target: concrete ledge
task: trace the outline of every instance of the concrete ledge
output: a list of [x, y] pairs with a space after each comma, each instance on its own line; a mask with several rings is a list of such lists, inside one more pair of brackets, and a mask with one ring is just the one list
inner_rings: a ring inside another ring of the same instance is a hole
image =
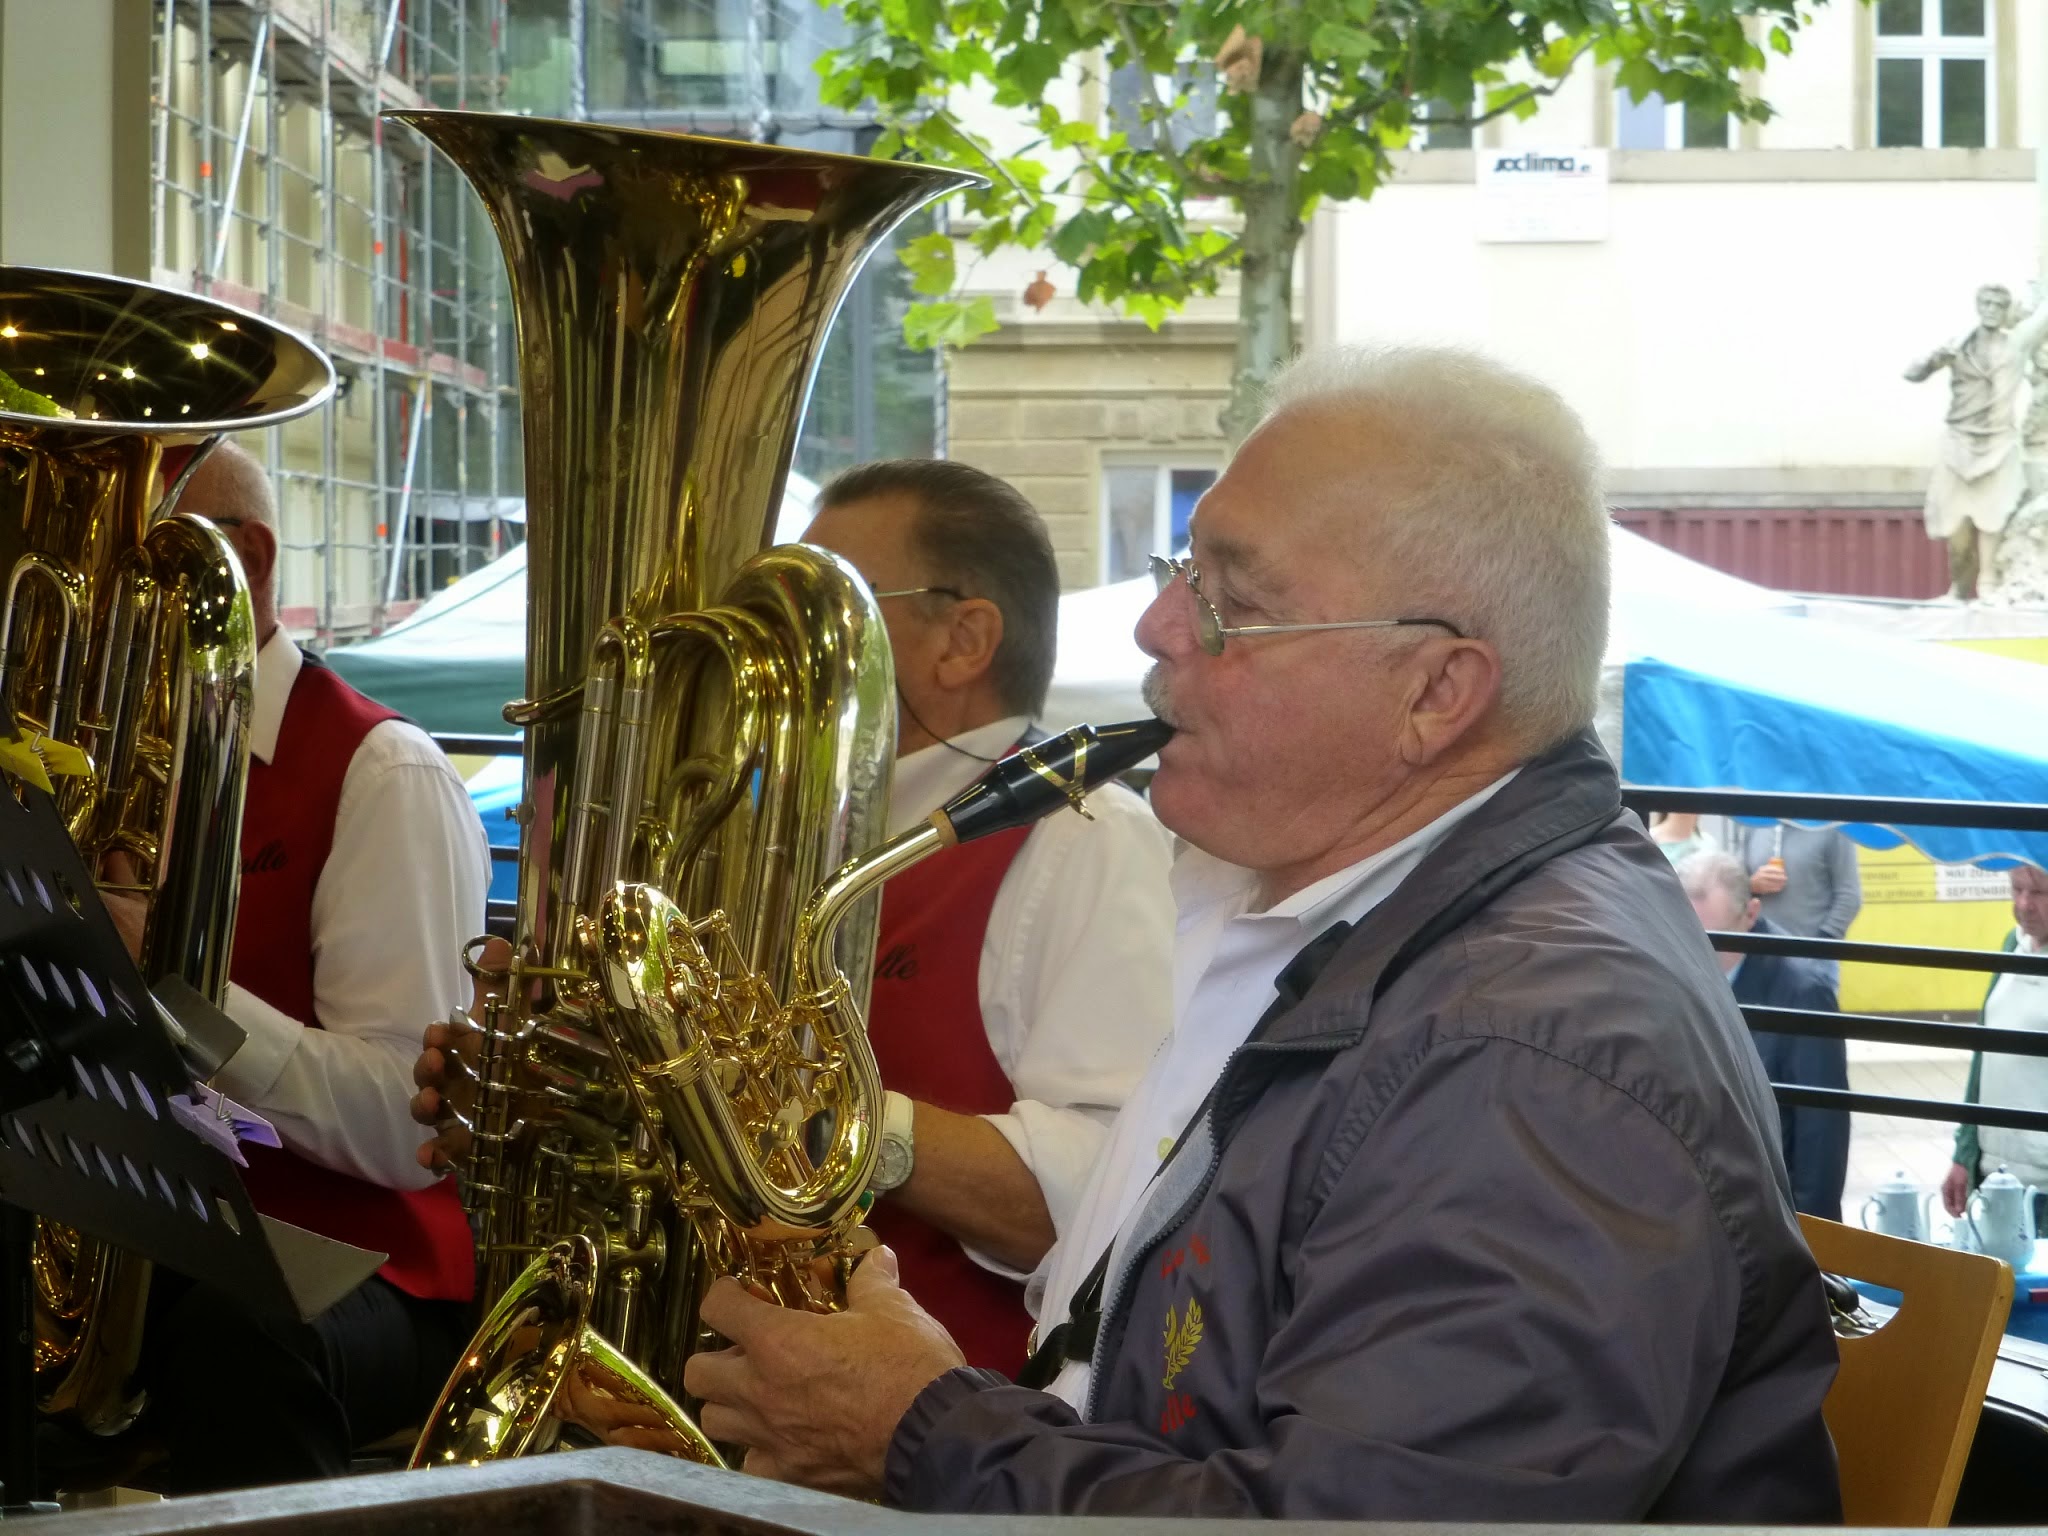
[[[1610, 182], [1828, 182], [2033, 181], [2036, 155], [2031, 149], [1957, 149], [1889, 148], [1882, 149], [1610, 150]], [[1476, 155], [1494, 151], [1442, 150], [1395, 152], [1393, 183], [1418, 185], [1471, 184], [1476, 180]]]
[[975, 351], [1011, 348], [1131, 348], [1222, 347], [1234, 349], [1237, 329], [1234, 319], [1196, 320], [1168, 320], [1157, 333], [1150, 331], [1139, 321], [1117, 318], [1081, 320], [1007, 320], [999, 330], [977, 339], [972, 345]]
[[1925, 466], [1857, 466], [1829, 465], [1805, 467], [1781, 466], [1727, 467], [1609, 467], [1605, 485], [1611, 500], [1637, 506], [1671, 505], [1694, 507], [1713, 504], [1758, 507], [1775, 504], [1792, 505], [1862, 506], [1921, 505], [1930, 473]]

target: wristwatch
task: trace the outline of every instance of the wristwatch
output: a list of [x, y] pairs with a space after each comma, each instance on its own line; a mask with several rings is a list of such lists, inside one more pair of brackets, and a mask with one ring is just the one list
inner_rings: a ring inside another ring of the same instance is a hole
[[886, 1193], [902, 1185], [911, 1175], [914, 1165], [914, 1126], [912, 1101], [901, 1093], [890, 1091], [885, 1094], [880, 1152], [871, 1187], [877, 1193]]

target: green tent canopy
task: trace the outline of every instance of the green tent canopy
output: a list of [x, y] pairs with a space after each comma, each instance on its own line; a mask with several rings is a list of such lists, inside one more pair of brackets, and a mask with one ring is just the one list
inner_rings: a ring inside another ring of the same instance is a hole
[[[434, 734], [501, 735], [511, 732], [501, 713], [506, 704], [524, 695], [527, 548], [524, 544], [437, 593], [403, 622], [376, 639], [327, 652], [325, 659], [346, 682]], [[818, 487], [794, 471], [789, 475], [776, 531], [776, 542], [793, 542], [808, 524]]]

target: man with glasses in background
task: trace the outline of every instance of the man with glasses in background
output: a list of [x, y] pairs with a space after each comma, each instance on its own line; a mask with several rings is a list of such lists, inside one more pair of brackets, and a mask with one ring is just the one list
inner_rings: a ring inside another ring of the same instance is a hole
[[1189, 561], [1172, 564], [1136, 635], [1155, 662], [1146, 697], [1175, 729], [1150, 790], [1159, 819], [1178, 836], [1174, 1031], [1120, 1115], [1076, 1216], [1050, 1257], [1037, 1354], [1021, 1383], [970, 1368], [878, 1250], [853, 1272], [847, 1310], [824, 1317], [775, 1308], [720, 1280], [702, 1319], [736, 1347], [690, 1359], [684, 1381], [713, 1440], [748, 1447], [746, 1469], [922, 1511], [1566, 1522], [1828, 1523], [1841, 1518], [1834, 1454], [1820, 1411], [1837, 1362], [1825, 1297], [1787, 1197], [1771, 1093], [1715, 959], [1664, 857], [1620, 804], [1616, 772], [1590, 731], [1606, 629], [1609, 551], [1597, 456], [1579, 421], [1549, 389], [1482, 358], [1447, 349], [1330, 353], [1298, 364], [1196, 514]]
[[[885, 885], [868, 1026], [886, 1092], [872, 1226], [895, 1252], [907, 1286], [946, 1327], [973, 1363], [1014, 1375], [1025, 1363], [1030, 1326], [1024, 1283], [1068, 1226], [1107, 1140], [1109, 1124], [1168, 1031], [1173, 910], [1168, 891], [1169, 840], [1138, 796], [1114, 784], [1089, 796], [1092, 822], [1068, 815], [945, 851]], [[955, 461], [894, 460], [854, 467], [825, 486], [804, 541], [839, 553], [870, 582], [889, 630], [898, 692], [899, 734], [888, 829], [892, 836], [921, 822], [1016, 747], [1047, 733], [1034, 724], [1055, 668], [1059, 581], [1051, 545], [1036, 509], [1008, 483]], [[429, 1032], [415, 1115], [431, 1123], [441, 1117], [440, 1028]], [[460, 1133], [446, 1130], [426, 1156], [460, 1156]]]

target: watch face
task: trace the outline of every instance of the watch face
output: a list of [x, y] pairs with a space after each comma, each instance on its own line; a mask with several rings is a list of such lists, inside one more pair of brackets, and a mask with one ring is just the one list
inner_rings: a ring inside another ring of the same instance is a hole
[[875, 1182], [876, 1188], [885, 1192], [901, 1185], [910, 1175], [912, 1159], [909, 1147], [899, 1139], [883, 1137]]

